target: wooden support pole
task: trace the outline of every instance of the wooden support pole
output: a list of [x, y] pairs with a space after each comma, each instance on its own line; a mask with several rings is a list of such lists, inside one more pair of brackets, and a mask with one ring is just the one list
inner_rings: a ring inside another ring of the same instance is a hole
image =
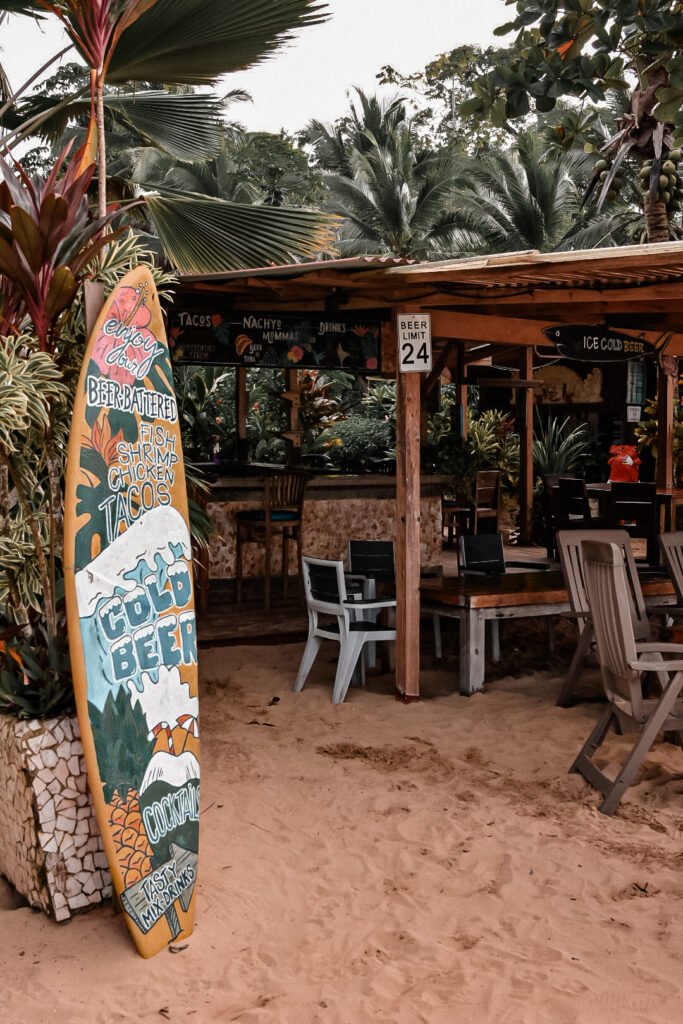
[[[406, 702], [419, 699], [420, 689], [419, 671], [420, 651], [420, 596], [419, 592], [421, 553], [420, 501], [421, 491], [420, 456], [420, 426], [421, 386], [420, 373], [399, 373], [397, 381], [396, 551], [396, 594], [397, 600], [396, 623], [397, 632], [396, 651], [396, 683], [399, 693]], [[419, 312], [413, 308], [394, 312]]]
[[[534, 393], [533, 388], [525, 388], [517, 392], [520, 412], [520, 463], [519, 486], [520, 508], [519, 522], [520, 534], [519, 539], [522, 544], [531, 544], [532, 538], [533, 490], [534, 486], [533, 459], [533, 433]], [[520, 351], [520, 379], [524, 382], [533, 381], [533, 349], [523, 347]]]
[[456, 403], [454, 407], [455, 422], [454, 426], [458, 436], [464, 439], [468, 437], [468, 389], [466, 378], [465, 345], [461, 341], [458, 345], [458, 355], [455, 379], [456, 387]]
[[658, 372], [658, 438], [657, 449], [656, 478], [657, 488], [671, 489], [674, 483], [673, 462], [674, 414], [675, 389], [678, 373], [678, 358], [664, 355], [660, 359], [660, 364]]
[[104, 286], [101, 282], [88, 281], [84, 281], [84, 298], [86, 329], [86, 333], [89, 338], [92, 333], [97, 319], [104, 305], [105, 295]]
[[299, 464], [301, 460], [301, 430], [300, 407], [300, 392], [298, 370], [286, 370], [285, 375], [288, 400], [288, 429], [285, 435], [287, 465], [291, 466]]
[[248, 404], [249, 399], [247, 387], [247, 369], [243, 367], [237, 367], [236, 374], [235, 409], [236, 421], [237, 455], [238, 463], [247, 463], [249, 454], [249, 450], [247, 430]]

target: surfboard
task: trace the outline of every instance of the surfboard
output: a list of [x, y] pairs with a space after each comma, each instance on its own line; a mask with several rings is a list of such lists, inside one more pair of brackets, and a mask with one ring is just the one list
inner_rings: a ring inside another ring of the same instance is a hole
[[79, 380], [69, 440], [65, 497], [64, 562], [69, 640], [77, 709], [91, 792], [115, 890], [138, 952], [147, 958], [192, 933], [194, 925], [199, 831], [199, 717], [197, 652], [191, 546], [181, 436], [168, 347], [157, 290], [149, 269], [140, 267], [125, 276], [106, 301], [89, 339]]

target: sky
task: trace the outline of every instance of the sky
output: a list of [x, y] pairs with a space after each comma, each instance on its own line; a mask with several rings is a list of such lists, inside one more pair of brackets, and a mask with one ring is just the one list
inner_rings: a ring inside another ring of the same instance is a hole
[[[328, 0], [332, 18], [323, 25], [302, 30], [293, 43], [264, 64], [224, 78], [225, 92], [238, 87], [250, 93], [254, 102], [233, 107], [230, 115], [254, 131], [298, 131], [312, 118], [329, 122], [346, 112], [348, 90], [357, 85], [373, 93], [377, 88], [376, 75], [386, 63], [407, 74], [421, 69], [438, 54], [465, 42], [486, 45], [494, 42], [493, 27], [510, 19], [510, 11], [501, 0]], [[0, 58], [14, 88], [66, 43], [62, 30], [54, 25], [41, 29], [28, 19], [13, 17], [0, 30]]]

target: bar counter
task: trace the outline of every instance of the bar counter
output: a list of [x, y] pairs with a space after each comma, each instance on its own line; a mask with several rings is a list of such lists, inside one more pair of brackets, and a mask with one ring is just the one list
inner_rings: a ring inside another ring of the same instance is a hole
[[[314, 475], [307, 486], [304, 504], [302, 538], [302, 553], [317, 557], [336, 559], [345, 558], [348, 539], [369, 540], [395, 538], [396, 482], [394, 475], [368, 475], [353, 476]], [[243, 476], [219, 476], [212, 485], [207, 511], [216, 531], [211, 543], [209, 572], [212, 579], [235, 579], [235, 515], [237, 511], [263, 508], [264, 474], [251, 474]], [[421, 564], [423, 569], [436, 570], [441, 564], [441, 495], [445, 478], [438, 476], [425, 476], [421, 486]], [[245, 576], [262, 577], [264, 570], [264, 550], [262, 545], [245, 545], [243, 555]], [[281, 550], [276, 540], [273, 555], [273, 576], [281, 572]], [[291, 552], [289, 572], [296, 573], [295, 551]]]

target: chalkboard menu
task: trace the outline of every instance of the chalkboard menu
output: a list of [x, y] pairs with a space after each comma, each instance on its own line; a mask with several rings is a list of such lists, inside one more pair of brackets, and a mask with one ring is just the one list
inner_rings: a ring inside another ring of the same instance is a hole
[[341, 369], [363, 374], [378, 373], [381, 368], [381, 320], [366, 314], [332, 314], [310, 313], [300, 314], [215, 312], [205, 308], [171, 307], [169, 314], [169, 335], [175, 364], [197, 364], [298, 369]]
[[621, 362], [643, 357], [655, 353], [654, 347], [644, 339], [612, 331], [604, 327], [593, 325], [563, 325], [543, 329], [543, 333], [555, 346], [562, 357], [577, 361], [594, 363]]

